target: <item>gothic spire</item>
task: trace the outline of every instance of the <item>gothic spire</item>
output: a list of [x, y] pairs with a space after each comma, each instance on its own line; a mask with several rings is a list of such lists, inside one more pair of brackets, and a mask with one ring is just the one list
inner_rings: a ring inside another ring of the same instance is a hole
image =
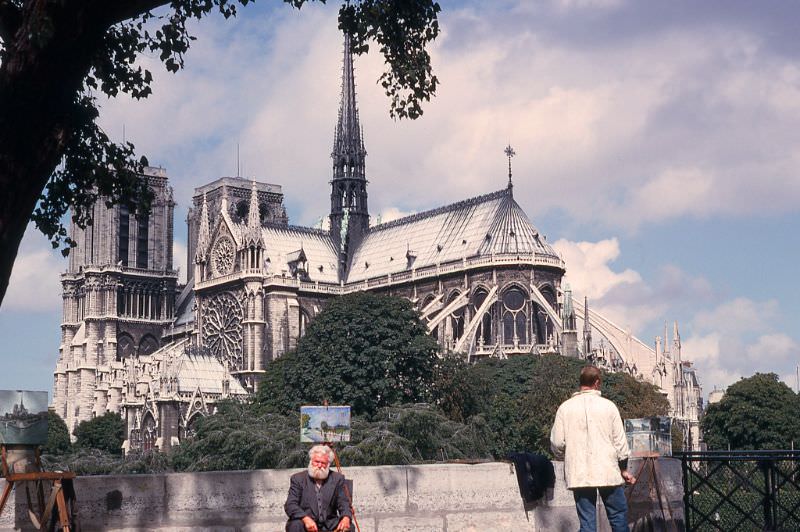
[[261, 228], [259, 206], [256, 186], [256, 182], [254, 180], [252, 183], [251, 193], [248, 211], [247, 232], [246, 231], [245, 245], [259, 245], [261, 242]]
[[591, 354], [592, 345], [591, 330], [589, 312], [588, 297], [585, 296], [584, 301], [584, 327], [583, 332], [584, 352], [584, 356], [587, 357]]
[[208, 248], [210, 237], [210, 226], [208, 208], [205, 192], [203, 195], [203, 201], [200, 218], [200, 226], [198, 236], [195, 258], [196, 263], [205, 261], [207, 248]]
[[356, 101], [356, 96], [353, 61], [349, 36], [345, 35], [344, 41], [341, 98], [337, 124], [335, 129], [334, 142], [332, 156], [334, 163], [334, 180], [345, 178], [365, 179], [365, 161], [366, 151], [364, 146]]
[[576, 328], [576, 319], [573, 304], [571, 287], [566, 283], [564, 291], [564, 302], [562, 312], [563, 331], [574, 331]]

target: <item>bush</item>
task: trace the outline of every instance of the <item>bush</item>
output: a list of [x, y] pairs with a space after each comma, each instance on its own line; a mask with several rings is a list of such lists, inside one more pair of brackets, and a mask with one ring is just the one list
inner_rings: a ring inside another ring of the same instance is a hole
[[48, 433], [46, 445], [42, 447], [42, 453], [52, 455], [61, 455], [69, 453], [72, 448], [69, 432], [67, 426], [60, 416], [52, 411], [48, 411]]
[[106, 414], [78, 424], [74, 431], [76, 439], [75, 445], [79, 448], [88, 449], [95, 449], [102, 450], [114, 455], [121, 455], [126, 430], [125, 423], [119, 414], [113, 413], [106, 413]]

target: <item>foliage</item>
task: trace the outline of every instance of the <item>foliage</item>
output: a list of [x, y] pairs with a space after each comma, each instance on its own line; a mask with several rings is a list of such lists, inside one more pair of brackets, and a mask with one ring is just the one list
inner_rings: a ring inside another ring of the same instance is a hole
[[[435, 392], [435, 401], [451, 418], [461, 420], [477, 415], [484, 417], [492, 436], [488, 443], [494, 458], [505, 458], [509, 452], [523, 450], [550, 455], [549, 435], [556, 409], [577, 390], [579, 373], [585, 361], [555, 355], [514, 357], [507, 360], [489, 359], [470, 365], [446, 360], [439, 370], [444, 377]], [[628, 375], [604, 373], [602, 393], [617, 405], [623, 418], [667, 415], [668, 402], [655, 386], [640, 382]]]
[[173, 466], [179, 471], [240, 470], [248, 469], [301, 467], [306, 465], [305, 452], [299, 441], [299, 414], [288, 416], [271, 413], [261, 413], [249, 405], [232, 402], [224, 402], [219, 405], [217, 414], [197, 420], [195, 436], [178, 447], [173, 454]]
[[321, 404], [325, 399], [332, 404], [350, 404], [354, 415], [372, 415], [380, 408], [395, 404], [425, 402], [431, 395], [438, 348], [435, 340], [428, 335], [411, 303], [404, 299], [376, 294], [359, 292], [330, 300], [323, 311], [311, 322], [295, 351], [268, 365], [267, 374], [274, 373], [261, 384], [256, 403], [266, 411], [284, 413], [296, 410], [300, 404]]
[[657, 416], [667, 416], [669, 412], [669, 403], [667, 399], [654, 384], [640, 381], [625, 373], [606, 373], [603, 377], [602, 391], [604, 396], [616, 404], [623, 419], [638, 418]]
[[[193, 39], [187, 24], [216, 12], [229, 19], [255, 0], [117, 0], [96, 5], [91, 2], [44, 2], [33, 0], [0, 0], [0, 188], [6, 192], [0, 199], [0, 302], [5, 293], [14, 259], [29, 217], [57, 248], [63, 244], [65, 255], [73, 244], [61, 220], [71, 207], [73, 220], [82, 227], [91, 223], [91, 211], [101, 193], [112, 203], [122, 203], [137, 211], [147, 212], [151, 198], [147, 183], [137, 178], [148, 160], [136, 157], [133, 143], [114, 143], [96, 123], [99, 113], [96, 94], [114, 97], [122, 93], [139, 100], [151, 95], [153, 76], [140, 59], [143, 53], [157, 57], [169, 73], [180, 70]], [[431, 0], [400, 2], [393, 0], [365, 0], [341, 5], [338, 26], [352, 36], [355, 53], [368, 52], [370, 42], [376, 43], [385, 59], [386, 69], [379, 81], [390, 101], [390, 116], [414, 119], [422, 114], [421, 104], [433, 96], [439, 80], [433, 75], [426, 46], [438, 36], [439, 4]], [[294, 8], [300, 9], [308, 0], [283, 0]]]
[[706, 443], [710, 449], [741, 449], [745, 450], [766, 449], [789, 449], [791, 445], [800, 442], [800, 418], [796, 415], [800, 408], [800, 398], [773, 373], [757, 373], [749, 378], [744, 378], [728, 387], [721, 401], [709, 406], [701, 423]]
[[48, 410], [48, 433], [46, 445], [42, 447], [42, 453], [52, 455], [62, 455], [70, 452], [72, 446], [69, 431], [65, 423], [60, 416], [54, 412]]
[[103, 450], [111, 454], [118, 455], [122, 455], [122, 445], [125, 439], [125, 423], [119, 414], [113, 413], [106, 413], [104, 415], [79, 423], [73, 432], [76, 438], [75, 446], [79, 448]]

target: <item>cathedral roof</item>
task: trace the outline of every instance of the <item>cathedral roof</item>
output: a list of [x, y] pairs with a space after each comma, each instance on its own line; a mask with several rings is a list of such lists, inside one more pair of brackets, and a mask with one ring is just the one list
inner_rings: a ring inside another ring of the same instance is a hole
[[558, 258], [558, 254], [543, 238], [514, 199], [510, 189], [502, 190], [455, 203], [372, 227], [353, 256], [347, 282], [359, 281], [364, 279], [467, 258], [495, 254], [544, 255]]
[[[305, 280], [329, 283], [338, 283], [337, 260], [337, 254], [332, 240], [328, 231], [308, 227], [276, 225], [269, 224], [262, 226], [262, 240], [264, 244], [264, 253], [265, 267], [268, 274], [277, 275], [285, 274], [290, 277], [298, 266], [297, 262], [298, 258], [302, 258], [306, 261], [304, 265], [308, 276]], [[247, 230], [247, 225], [242, 223], [233, 223], [232, 230], [244, 235]]]
[[190, 393], [199, 389], [203, 394], [223, 394], [222, 382], [226, 379], [229, 383], [229, 395], [247, 395], [247, 391], [243, 387], [217, 359], [211, 355], [186, 350], [189, 341], [185, 339], [163, 347], [152, 356], [157, 359], [165, 357], [167, 361], [164, 377], [177, 379], [177, 391]]

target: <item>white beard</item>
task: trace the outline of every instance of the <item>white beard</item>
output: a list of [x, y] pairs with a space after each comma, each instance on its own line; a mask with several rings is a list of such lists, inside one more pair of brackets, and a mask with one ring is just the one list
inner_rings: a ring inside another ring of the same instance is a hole
[[317, 480], [324, 480], [328, 478], [330, 470], [330, 466], [323, 468], [317, 468], [310, 464], [309, 463], [308, 469], [308, 473], [311, 478]]

